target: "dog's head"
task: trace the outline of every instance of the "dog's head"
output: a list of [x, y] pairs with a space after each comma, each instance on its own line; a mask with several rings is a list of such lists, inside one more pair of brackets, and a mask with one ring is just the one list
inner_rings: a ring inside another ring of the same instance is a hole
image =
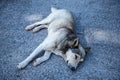
[[68, 51], [66, 53], [66, 60], [67, 64], [72, 71], [76, 70], [77, 67], [82, 60], [83, 62], [83, 60], [80, 54], [79, 55], [79, 50], [77, 49], [68, 49]]
[[66, 59], [65, 59], [68, 65], [71, 69], [72, 70], [74, 71], [74, 69], [75, 71], [80, 62], [82, 62], [84, 59], [84, 55], [85, 57], [86, 52], [88, 52], [90, 48], [88, 48], [84, 49], [80, 44], [79, 40], [74, 34], [70, 34], [72, 35], [67, 36], [67, 38], [62, 41], [58, 46], [58, 49], [65, 50], [66, 54]]
[[68, 49], [68, 51], [66, 53], [66, 60], [67, 64], [72, 71], [76, 70], [76, 69], [81, 61], [82, 62], [83, 62], [85, 54], [91, 49], [89, 47], [84, 49], [84, 48], [80, 46], [79, 48], [72, 48]]

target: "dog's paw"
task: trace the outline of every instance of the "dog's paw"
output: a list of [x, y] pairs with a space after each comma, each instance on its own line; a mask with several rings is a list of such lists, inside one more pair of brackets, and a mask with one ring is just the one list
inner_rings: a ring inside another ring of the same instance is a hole
[[33, 63], [33, 66], [36, 66], [40, 64], [39, 60], [36, 59]]
[[33, 29], [33, 26], [29, 26], [31, 25], [27, 26], [26, 25], [25, 30], [27, 30], [28, 31]]
[[26, 67], [27, 64], [23, 62], [22, 62], [18, 64], [17, 67], [18, 69], [22, 69]]
[[32, 31], [34, 33], [39, 31], [41, 29], [39, 27], [35, 27]]

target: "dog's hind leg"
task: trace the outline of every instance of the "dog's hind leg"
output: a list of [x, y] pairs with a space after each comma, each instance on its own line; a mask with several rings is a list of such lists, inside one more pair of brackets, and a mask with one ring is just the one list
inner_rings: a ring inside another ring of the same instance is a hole
[[47, 17], [40, 21], [33, 24], [29, 25], [24, 29], [29, 30], [30, 30], [38, 26], [43, 25], [48, 25], [54, 18], [54, 14], [51, 13], [51, 14], [47, 16]]
[[36, 22], [36, 23], [26, 26], [25, 29], [26, 30], [28, 31], [34, 29], [35, 27], [46, 28], [49, 26], [42, 24], [39, 23], [41, 22]]
[[45, 51], [44, 55], [42, 57], [38, 58], [33, 62], [33, 66], [36, 66], [45, 61], [48, 60], [51, 54], [51, 52], [47, 51]]
[[40, 31], [40, 30], [48, 27], [48, 25], [42, 25], [35, 27], [32, 31], [32, 32], [36, 32]]
[[38, 55], [39, 55], [39, 54], [43, 49], [41, 44], [29, 55], [31, 56], [29, 56], [23, 61], [16, 66], [18, 67], [16, 68], [21, 69], [27, 66], [29, 63], [30, 62]]

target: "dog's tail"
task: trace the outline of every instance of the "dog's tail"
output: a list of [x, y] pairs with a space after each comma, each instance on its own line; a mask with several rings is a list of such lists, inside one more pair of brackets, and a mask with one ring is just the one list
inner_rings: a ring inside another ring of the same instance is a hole
[[53, 7], [51, 7], [51, 12], [56, 12], [54, 11], [59, 10], [57, 8]]

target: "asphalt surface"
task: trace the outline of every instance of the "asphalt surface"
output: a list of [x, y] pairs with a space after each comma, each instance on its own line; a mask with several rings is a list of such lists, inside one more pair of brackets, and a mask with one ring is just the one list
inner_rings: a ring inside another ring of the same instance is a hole
[[[0, 0], [0, 80], [120, 80], [120, 0], [31, 0]], [[25, 69], [20, 71], [16, 69], [16, 65], [27, 57], [44, 39], [47, 35], [47, 30], [43, 30], [35, 34], [34, 33], [25, 31], [24, 27], [42, 19], [47, 16], [50, 12], [50, 10], [51, 6], [55, 6], [59, 8], [64, 8], [70, 10], [73, 14], [75, 22], [75, 28], [77, 35], [80, 39], [81, 42], [84, 47], [90, 46], [91, 47], [91, 51], [89, 52], [85, 58], [85, 60], [74, 73], [67, 66], [63, 59], [60, 57], [54, 55], [53, 54], [49, 60], [36, 67], [33, 67], [32, 64], [28, 65]]]

